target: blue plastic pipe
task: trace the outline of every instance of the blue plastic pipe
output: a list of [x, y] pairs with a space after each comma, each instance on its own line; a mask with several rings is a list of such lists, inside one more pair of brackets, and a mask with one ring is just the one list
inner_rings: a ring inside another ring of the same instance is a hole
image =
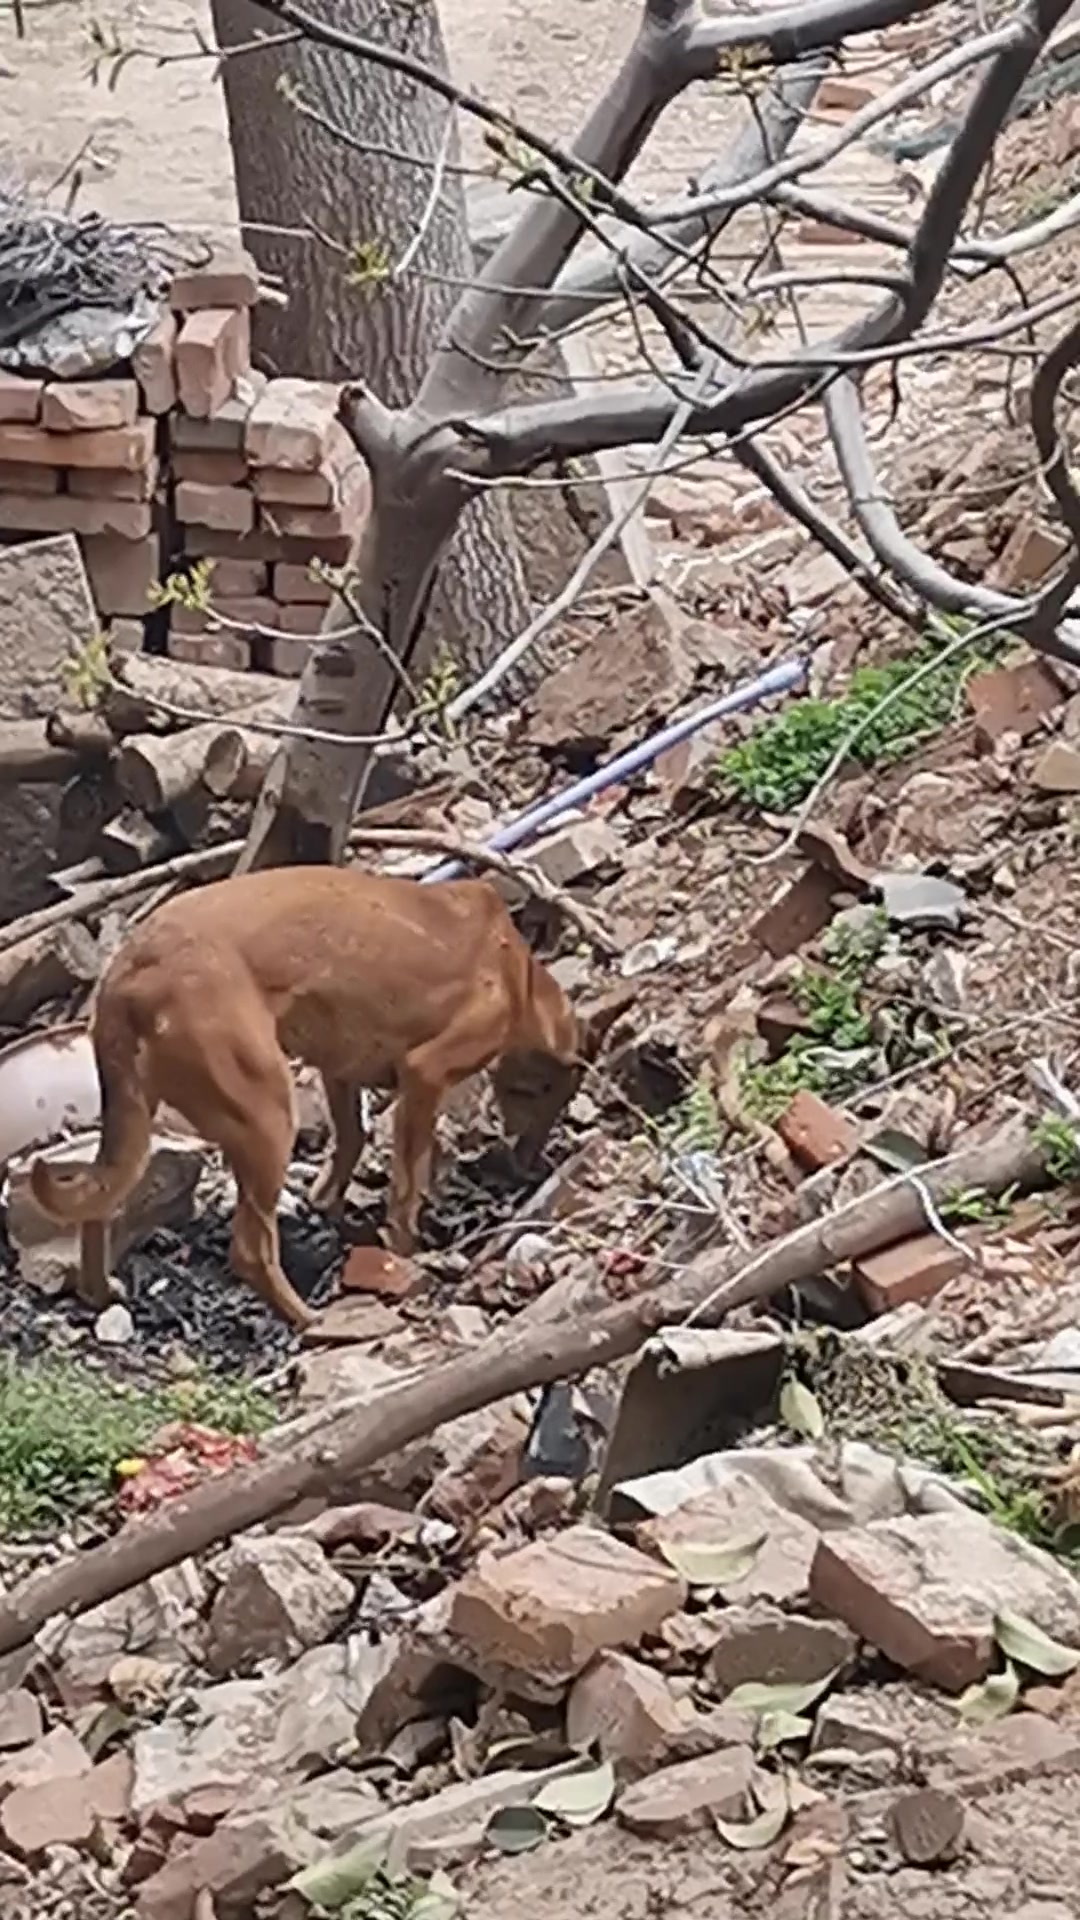
[[[805, 680], [808, 662], [798, 658], [773, 667], [757, 679], [726, 694], [699, 711], [685, 717], [629, 749], [598, 770], [534, 806], [502, 828], [483, 844], [489, 851], [506, 852], [536, 835], [544, 826], [645, 767], [669, 749], [706, 726], [768, 698], [791, 691]], [[459, 862], [444, 862], [422, 876], [424, 884], [461, 877], [469, 870]]]

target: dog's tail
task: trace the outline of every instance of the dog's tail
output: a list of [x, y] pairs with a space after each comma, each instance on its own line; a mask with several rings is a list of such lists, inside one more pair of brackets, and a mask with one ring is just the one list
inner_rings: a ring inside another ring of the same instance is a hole
[[97, 1159], [88, 1166], [34, 1160], [30, 1173], [31, 1189], [40, 1206], [53, 1217], [74, 1224], [104, 1220], [116, 1212], [139, 1181], [149, 1158], [152, 1117], [142, 1074], [140, 1037], [128, 1006], [105, 998], [99, 1003], [94, 1031], [94, 1045], [101, 1096], [102, 1124]]

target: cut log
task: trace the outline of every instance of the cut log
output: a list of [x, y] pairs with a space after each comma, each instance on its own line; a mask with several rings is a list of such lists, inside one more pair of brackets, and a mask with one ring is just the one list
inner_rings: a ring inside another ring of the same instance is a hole
[[[168, 812], [203, 782], [204, 770], [224, 731], [216, 721], [167, 735], [151, 733], [128, 736], [120, 748], [116, 759], [116, 778], [127, 799], [143, 812], [154, 815]], [[234, 776], [243, 763], [244, 747], [231, 728], [224, 753], [217, 753], [214, 761], [220, 775], [230, 758]]]
[[[281, 693], [281, 682], [271, 676], [195, 666], [152, 656], [122, 655], [113, 662], [113, 672], [122, 685], [109, 688], [101, 708], [111, 732], [118, 738], [148, 732], [172, 731], [209, 718], [228, 716]], [[182, 710], [179, 714], [166, 712], [161, 705]], [[195, 714], [195, 720], [183, 716]]]
[[287, 684], [273, 699], [262, 701], [236, 716], [219, 734], [209, 750], [203, 776], [204, 783], [215, 797], [246, 801], [256, 797], [281, 739], [278, 732], [252, 731], [244, 722], [257, 721], [269, 726], [288, 721], [295, 706], [295, 690]]
[[103, 830], [100, 837], [101, 851], [107, 873], [112, 876], [131, 875], [170, 857], [177, 850], [174, 834], [147, 819], [142, 813], [129, 809], [112, 820]]
[[91, 934], [78, 920], [67, 924], [49, 928], [0, 954], [0, 1025], [12, 1027], [20, 1025], [42, 1004], [66, 995], [77, 987], [91, 985], [96, 979], [99, 966], [98, 944]]

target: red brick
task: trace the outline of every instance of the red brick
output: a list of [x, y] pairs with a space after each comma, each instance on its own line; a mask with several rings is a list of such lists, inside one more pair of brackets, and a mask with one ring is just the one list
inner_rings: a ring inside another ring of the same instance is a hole
[[975, 717], [977, 735], [985, 742], [993, 742], [1009, 731], [1025, 738], [1038, 729], [1043, 718], [1063, 702], [1062, 690], [1048, 667], [1039, 661], [1029, 661], [1013, 667], [990, 670], [973, 675], [966, 683], [966, 695]]
[[228, 669], [236, 671], [249, 669], [251, 665], [251, 650], [249, 640], [238, 634], [219, 630], [212, 633], [190, 634], [174, 631], [168, 635], [168, 652], [170, 657], [190, 664]]
[[149, 610], [149, 590], [160, 578], [160, 556], [159, 543], [155, 534], [137, 542], [107, 535], [82, 539], [82, 550], [97, 608], [102, 614], [132, 617], [145, 616]]
[[815, 1171], [847, 1158], [856, 1151], [859, 1139], [858, 1130], [848, 1118], [831, 1107], [813, 1092], [803, 1089], [798, 1091], [787, 1109], [777, 1122], [777, 1130], [795, 1159], [804, 1167]]
[[820, 933], [832, 918], [832, 903], [838, 884], [834, 877], [812, 864], [787, 887], [779, 899], [763, 913], [750, 929], [750, 937], [778, 958], [784, 957]]
[[211, 580], [212, 595], [230, 598], [237, 597], [267, 596], [269, 569], [266, 563], [243, 560], [218, 559], [214, 564]]
[[155, 423], [151, 418], [137, 420], [134, 426], [65, 434], [48, 432], [38, 427], [15, 425], [0, 425], [0, 461], [26, 462], [57, 467], [131, 471], [147, 467], [154, 457]]
[[321, 632], [326, 614], [326, 607], [310, 603], [290, 603], [280, 608], [279, 623], [283, 633], [308, 638]]
[[67, 476], [68, 493], [81, 498], [147, 501], [153, 498], [159, 474], [159, 465], [156, 455], [146, 468], [133, 472], [73, 469]]
[[1024, 520], [1016, 526], [996, 564], [995, 583], [1007, 590], [1038, 587], [1066, 550], [1067, 542], [1063, 537], [1049, 532], [1031, 521]]
[[971, 1265], [964, 1254], [933, 1233], [918, 1236], [855, 1262], [853, 1270], [857, 1286], [867, 1306], [876, 1313], [883, 1313], [909, 1302], [925, 1302], [936, 1296], [946, 1284]]
[[332, 590], [327, 583], [312, 578], [308, 567], [282, 561], [273, 568], [273, 594], [278, 601], [288, 604], [298, 603], [325, 606], [330, 604], [333, 597]]
[[245, 483], [249, 477], [248, 465], [242, 453], [235, 451], [209, 451], [177, 449], [172, 456], [171, 469], [176, 481], [190, 481], [212, 486], [233, 486]]
[[185, 413], [177, 413], [169, 420], [169, 431], [172, 447], [187, 452], [242, 452], [245, 426], [256, 399], [266, 386], [266, 376], [249, 366], [238, 379], [231, 395], [212, 419], [196, 419]]
[[178, 398], [174, 364], [175, 348], [178, 330], [176, 321], [171, 313], [164, 313], [148, 337], [135, 348], [132, 357], [133, 369], [140, 386], [147, 411], [154, 416], [168, 414], [175, 406]]
[[192, 525], [185, 538], [185, 549], [190, 557], [215, 557], [288, 562], [306, 567], [311, 560], [318, 558], [333, 566], [345, 566], [352, 556], [354, 541], [348, 536], [338, 536], [332, 539], [306, 539], [278, 537], [263, 529], [256, 529], [252, 534], [234, 535]]
[[329, 450], [340, 397], [340, 387], [331, 383], [294, 379], [278, 379], [270, 381], [250, 414], [245, 431], [245, 450], [253, 465], [315, 473]]
[[151, 531], [153, 510], [148, 503], [127, 500], [85, 499], [70, 495], [23, 495], [0, 493], [0, 529], [38, 533], [73, 532], [86, 535], [114, 534], [130, 541], [139, 540]]
[[208, 485], [195, 481], [181, 481], [176, 486], [175, 507], [177, 518], [184, 524], [195, 524], [228, 533], [243, 534], [251, 531], [254, 525], [255, 509], [254, 496], [246, 488]]
[[46, 385], [42, 399], [40, 419], [45, 430], [65, 433], [93, 431], [134, 426], [138, 414], [139, 392], [135, 380], [119, 379], [75, 382], [56, 382]]
[[258, 277], [256, 265], [251, 255], [244, 249], [214, 251], [206, 264], [184, 269], [174, 278], [169, 294], [169, 306], [183, 313], [209, 309], [249, 308], [255, 303], [258, 293]]
[[234, 309], [206, 309], [194, 313], [185, 321], [178, 337], [175, 354], [175, 366], [181, 404], [186, 413], [198, 419], [210, 419], [229, 401], [237, 378], [247, 370], [250, 354], [250, 325], [247, 311]]
[[821, 83], [815, 96], [814, 111], [854, 113], [872, 103], [876, 96], [873, 89], [867, 85], [839, 76], [826, 76]]
[[329, 508], [335, 504], [335, 484], [333, 475], [324, 467], [312, 473], [273, 468], [255, 468], [252, 472], [252, 482], [257, 499], [272, 505], [300, 507], [311, 509]]
[[285, 677], [298, 678], [303, 674], [311, 652], [311, 640], [283, 635], [256, 635], [253, 640], [253, 662], [260, 671]]
[[226, 597], [211, 588], [214, 609], [242, 626], [277, 628], [280, 624], [280, 610], [275, 602], [265, 596], [238, 596]]
[[52, 494], [59, 490], [61, 476], [58, 469], [25, 463], [0, 461], [0, 491], [27, 494]]
[[44, 383], [41, 379], [30, 378], [0, 369], [0, 422], [33, 423], [38, 419]]
[[341, 536], [354, 537], [359, 533], [370, 509], [370, 491], [366, 470], [359, 464], [339, 482], [338, 504], [324, 509], [263, 503], [259, 510], [260, 523], [285, 537], [319, 539]]

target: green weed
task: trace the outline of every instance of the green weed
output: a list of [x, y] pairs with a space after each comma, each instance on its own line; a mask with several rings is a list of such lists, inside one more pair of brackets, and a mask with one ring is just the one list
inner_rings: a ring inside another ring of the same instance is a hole
[[656, 1145], [666, 1152], [716, 1152], [722, 1140], [725, 1127], [708, 1071], [703, 1070], [682, 1099], [660, 1116], [649, 1119], [649, 1133]]
[[[926, 645], [905, 658], [857, 669], [845, 694], [832, 699], [800, 699], [763, 724], [752, 736], [722, 754], [716, 774], [725, 793], [772, 812], [786, 812], [804, 799], [854, 728], [862, 727], [850, 747], [850, 760], [864, 766], [892, 763], [952, 719], [960, 689], [971, 671], [992, 656], [973, 644], [970, 654], [945, 658], [905, 693], [903, 689], [940, 649]], [[880, 714], [874, 711], [888, 696], [891, 703]]]
[[176, 1420], [194, 1421], [230, 1433], [255, 1433], [267, 1428], [275, 1415], [272, 1401], [249, 1383], [205, 1375], [164, 1387], [144, 1389], [118, 1384], [72, 1360], [48, 1358], [22, 1364], [9, 1357], [0, 1364], [0, 1538], [47, 1530], [108, 1495], [114, 1487], [117, 1462], [144, 1452], [161, 1426]]
[[1080, 1138], [1073, 1123], [1059, 1113], [1047, 1113], [1034, 1129], [1034, 1143], [1042, 1155], [1050, 1179], [1056, 1184], [1065, 1185], [1080, 1178]]
[[813, 1033], [843, 1050], [864, 1048], [871, 1040], [871, 1020], [860, 1005], [857, 990], [849, 981], [826, 972], [809, 969], [793, 986], [793, 997], [806, 1016]]
[[773, 1123], [787, 1108], [798, 1091], [806, 1090], [815, 1093], [831, 1104], [842, 1104], [864, 1080], [864, 1063], [855, 1056], [849, 1062], [809, 1037], [796, 1037], [778, 1059], [769, 1063], [753, 1063], [746, 1067], [740, 1081], [741, 1104], [748, 1113], [768, 1124]]

